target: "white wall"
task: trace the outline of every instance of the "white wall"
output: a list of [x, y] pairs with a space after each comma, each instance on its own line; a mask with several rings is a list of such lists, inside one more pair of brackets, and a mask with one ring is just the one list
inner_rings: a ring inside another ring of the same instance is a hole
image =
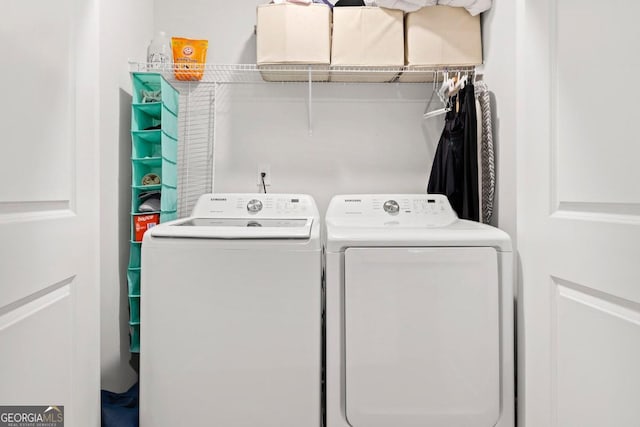
[[130, 80], [127, 63], [129, 59], [140, 60], [146, 58], [146, 47], [153, 35], [153, 0], [136, 1], [113, 0], [100, 2], [100, 172], [101, 192], [100, 196], [101, 300], [101, 388], [119, 392], [128, 388], [136, 380], [136, 374], [129, 365], [128, 309], [126, 272], [129, 248], [130, 174], [130, 117], [131, 99]]
[[423, 85], [367, 85], [317, 84], [313, 101], [313, 135], [309, 137], [305, 99], [306, 85], [296, 85], [292, 87], [252, 86], [234, 86], [219, 104], [215, 180], [215, 190], [220, 192], [257, 191], [258, 165], [264, 163], [270, 164], [272, 192], [299, 192], [313, 194], [323, 214], [331, 197], [337, 193], [414, 192], [425, 192], [430, 168], [442, 125], [442, 118], [423, 122], [422, 118], [428, 89]]
[[206, 62], [222, 64], [245, 63], [255, 63], [256, 53], [254, 29], [256, 13], [256, 5], [269, 2], [265, 0], [233, 0], [229, 1], [193, 0], [174, 1], [170, 0], [155, 0], [154, 14], [156, 30], [166, 31], [169, 37], [174, 36], [201, 39], [206, 39], [210, 42]]

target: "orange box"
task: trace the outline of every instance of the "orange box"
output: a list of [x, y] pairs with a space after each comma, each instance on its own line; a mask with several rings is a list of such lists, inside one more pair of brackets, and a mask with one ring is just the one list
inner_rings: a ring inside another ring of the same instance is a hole
[[137, 242], [141, 242], [143, 238], [144, 233], [149, 229], [155, 226], [159, 223], [160, 214], [156, 213], [154, 214], [138, 215], [134, 216], [134, 227], [135, 233], [134, 240]]

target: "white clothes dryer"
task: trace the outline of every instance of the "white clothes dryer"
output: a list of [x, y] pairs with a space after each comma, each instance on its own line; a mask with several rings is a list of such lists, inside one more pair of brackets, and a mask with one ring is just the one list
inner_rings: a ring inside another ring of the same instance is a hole
[[394, 195], [338, 195], [331, 200], [326, 216], [326, 427], [514, 427], [513, 306], [512, 250], [509, 235], [493, 227], [458, 219], [444, 195]]
[[191, 217], [158, 225], [145, 233], [142, 247], [140, 390], [140, 422], [142, 427], [206, 426], [242, 427], [280, 427], [321, 426], [322, 250], [318, 210], [313, 199], [306, 195], [280, 194], [207, 194], [200, 197]]

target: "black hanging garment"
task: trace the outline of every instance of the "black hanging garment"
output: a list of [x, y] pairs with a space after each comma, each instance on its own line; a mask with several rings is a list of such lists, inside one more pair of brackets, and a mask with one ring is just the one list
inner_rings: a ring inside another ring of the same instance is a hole
[[[453, 109], [445, 115], [445, 125], [436, 150], [427, 188], [427, 192], [431, 194], [442, 194], [447, 196], [453, 208], [461, 219], [479, 221], [479, 210], [477, 148], [477, 122], [473, 84], [467, 84], [452, 100]], [[455, 105], [459, 105], [459, 111], [455, 111]]]

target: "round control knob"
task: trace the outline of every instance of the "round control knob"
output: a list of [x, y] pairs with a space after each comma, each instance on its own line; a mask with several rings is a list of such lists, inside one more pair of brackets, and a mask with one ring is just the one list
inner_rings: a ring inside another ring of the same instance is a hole
[[390, 214], [397, 214], [399, 211], [399, 204], [394, 200], [389, 200], [385, 202], [384, 201], [383, 207], [384, 211]]
[[247, 207], [247, 211], [251, 213], [256, 213], [262, 210], [263, 206], [263, 205], [261, 201], [256, 199], [253, 199], [248, 202]]

